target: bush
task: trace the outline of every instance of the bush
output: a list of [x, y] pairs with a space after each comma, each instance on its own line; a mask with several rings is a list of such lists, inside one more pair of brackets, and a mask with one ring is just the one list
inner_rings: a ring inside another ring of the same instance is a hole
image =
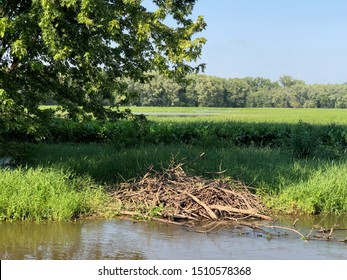
[[[65, 119], [55, 119], [46, 126], [44, 134], [32, 135], [31, 140], [52, 143], [89, 143], [112, 142], [117, 148], [134, 147], [140, 144], [182, 144], [212, 146], [216, 145], [246, 147], [267, 147], [274, 148], [278, 147], [289, 149], [295, 158], [320, 157], [335, 157], [347, 150], [347, 127], [343, 125], [317, 125], [300, 122], [296, 124], [271, 123], [223, 122], [202, 121], [198, 122], [149, 121], [139, 118], [133, 120], [105, 121], [91, 120], [87, 122], [81, 123]], [[3, 139], [10, 140], [22, 139], [26, 133], [23, 130], [23, 135], [16, 134], [12, 135], [8, 132]]]

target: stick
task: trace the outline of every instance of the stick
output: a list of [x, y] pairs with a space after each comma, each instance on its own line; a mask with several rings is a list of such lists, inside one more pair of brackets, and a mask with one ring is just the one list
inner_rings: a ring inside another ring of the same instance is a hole
[[158, 218], [153, 217], [152, 219], [151, 217], [151, 220], [164, 223], [179, 225], [184, 225], [184, 223], [175, 222], [170, 220]]
[[241, 197], [244, 201], [247, 207], [247, 208], [252, 209], [252, 208], [245, 197], [240, 193], [236, 193], [233, 191], [225, 189], [222, 189], [222, 191], [226, 192], [224, 193], [229, 193], [234, 195], [237, 196]]
[[188, 193], [189, 192], [185, 192], [186, 194], [199, 204], [206, 210], [210, 217], [214, 220], [218, 220], [218, 219], [217, 215], [213, 212], [209, 206], [208, 206], [203, 202], [193, 195]]
[[280, 226], [268, 226], [262, 225], [262, 227], [270, 228], [275, 229], [283, 229], [291, 231], [295, 233], [296, 233], [301, 236], [301, 238], [305, 239], [308, 237], [303, 235], [303, 234], [296, 230], [288, 227]]
[[228, 206], [216, 205], [210, 205], [210, 208], [213, 209], [221, 211], [231, 212], [241, 214], [248, 215], [266, 220], [272, 220], [272, 218], [268, 216], [260, 214], [255, 212], [255, 210], [248, 210], [240, 209]]

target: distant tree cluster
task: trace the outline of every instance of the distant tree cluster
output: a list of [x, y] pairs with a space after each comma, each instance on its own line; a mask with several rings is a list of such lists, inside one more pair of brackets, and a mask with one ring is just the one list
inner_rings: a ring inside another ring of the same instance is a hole
[[184, 82], [178, 82], [172, 79], [166, 78], [160, 75], [154, 74], [150, 82], [146, 83], [135, 82], [130, 79], [123, 80], [127, 92], [126, 96], [118, 96], [118, 102], [128, 105], [147, 106], [190, 106], [213, 107], [270, 107], [293, 108], [347, 108], [347, 84], [306, 84], [303, 81], [294, 79], [290, 76], [282, 76], [279, 80], [274, 82], [269, 79], [258, 77], [254, 78], [250, 77], [242, 78], [222, 78], [204, 75], [191, 75], [187, 76]]

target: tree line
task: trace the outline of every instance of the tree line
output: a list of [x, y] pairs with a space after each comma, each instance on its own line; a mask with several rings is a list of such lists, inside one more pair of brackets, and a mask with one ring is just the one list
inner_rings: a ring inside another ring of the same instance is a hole
[[190, 106], [213, 107], [270, 107], [293, 108], [347, 108], [347, 84], [307, 84], [303, 81], [294, 79], [290, 76], [281, 76], [277, 82], [262, 77], [230, 78], [223, 78], [199, 74], [189, 75], [181, 82], [157, 74], [153, 74], [151, 80], [146, 83], [136, 82], [130, 79], [123, 79], [123, 94], [119, 94], [119, 91], [115, 92], [116, 99], [120, 104], [142, 106]]

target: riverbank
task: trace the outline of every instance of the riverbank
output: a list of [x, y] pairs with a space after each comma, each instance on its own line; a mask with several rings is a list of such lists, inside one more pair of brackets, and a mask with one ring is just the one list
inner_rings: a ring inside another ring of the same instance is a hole
[[[213, 108], [208, 110], [208, 115], [181, 118], [171, 115], [165, 118], [152, 115], [149, 121], [141, 117], [134, 120], [74, 122], [70, 120], [57, 118], [37, 129], [29, 132], [24, 130], [0, 130], [0, 156], [4, 165], [9, 164], [10, 168], [2, 168], [0, 182], [0, 220], [67, 220], [96, 215], [106, 217], [119, 213], [109, 208], [127, 210], [121, 205], [110, 207], [110, 194], [116, 190], [122, 182], [142, 177], [149, 169], [160, 170], [167, 168], [173, 161], [183, 166], [184, 172], [190, 176], [198, 176], [205, 179], [235, 180], [240, 182], [251, 190], [271, 212], [316, 214], [323, 213], [347, 213], [347, 127], [345, 122], [331, 123], [342, 118], [347, 111], [337, 110], [251, 109], [223, 109]], [[194, 108], [174, 108], [173, 113], [181, 112], [189, 114], [206, 110]], [[163, 112], [172, 112], [167, 108], [141, 108], [136, 109], [154, 113]]]
[[32, 146], [32, 150], [26, 162], [19, 169], [0, 169], [0, 196], [1, 220], [70, 220], [93, 215], [104, 217], [118, 216], [120, 212], [114, 209], [128, 210], [121, 205], [110, 207], [109, 193], [115, 191], [122, 182], [143, 176], [150, 166], [156, 170], [168, 167], [173, 159], [178, 163], [185, 163], [182, 168], [192, 176], [200, 176], [207, 179], [234, 179], [242, 182], [258, 195], [266, 207], [272, 212], [317, 214], [322, 213], [347, 213], [347, 172], [346, 157], [341, 157], [337, 160], [325, 160], [317, 158], [296, 159], [290, 153], [282, 149], [226, 147], [209, 147], [185, 145], [148, 145], [121, 149], [109, 144], [37, 144]]

